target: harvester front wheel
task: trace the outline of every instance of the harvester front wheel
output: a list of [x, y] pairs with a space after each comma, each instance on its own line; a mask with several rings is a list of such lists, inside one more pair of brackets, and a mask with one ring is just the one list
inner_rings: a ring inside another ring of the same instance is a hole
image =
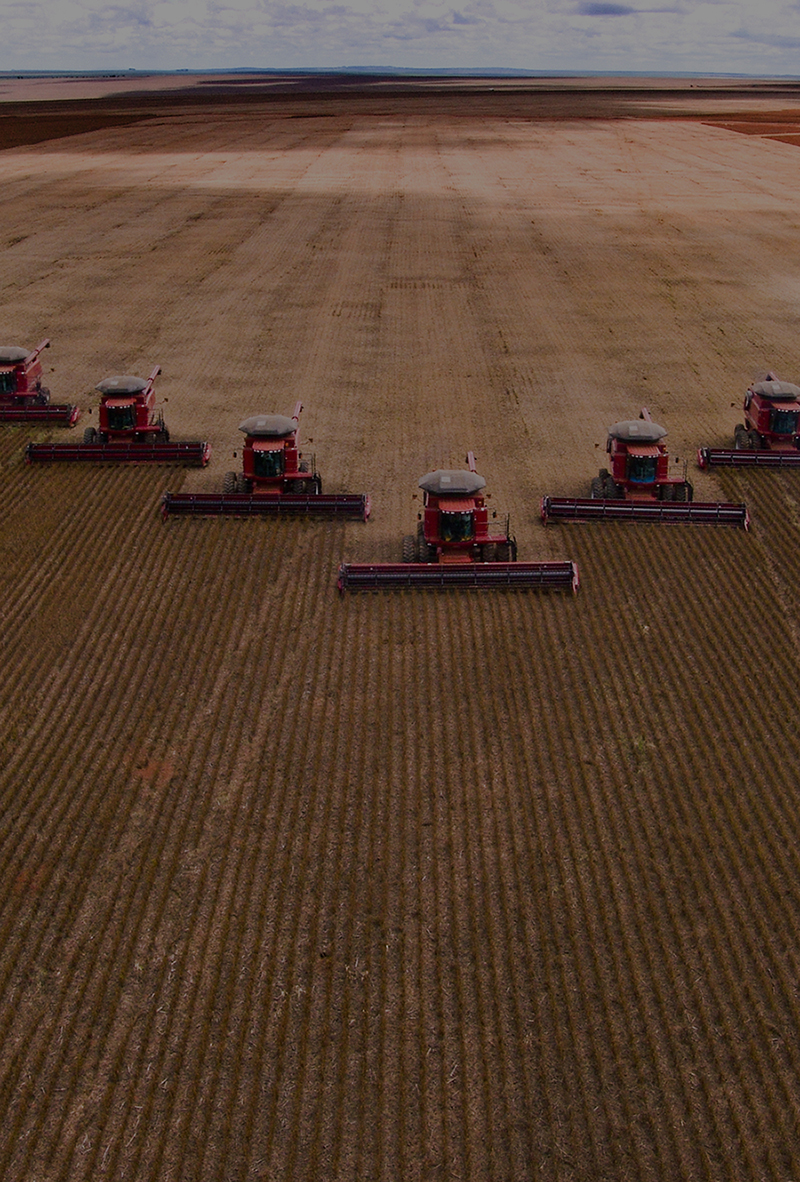
[[252, 485], [250, 480], [242, 473], [237, 473], [237, 487], [236, 491], [242, 494], [249, 494], [252, 490]]
[[750, 444], [751, 450], [757, 451], [761, 449], [762, 445], [762, 441], [759, 432], [755, 430], [751, 430], [749, 433]]
[[688, 486], [686, 482], [674, 486], [674, 500], [680, 502], [686, 502], [688, 499]]
[[496, 561], [506, 563], [512, 560], [511, 557], [511, 546], [509, 541], [497, 544], [496, 551]]
[[408, 535], [403, 538], [402, 549], [402, 563], [413, 563], [416, 556], [416, 540], [412, 535]]
[[87, 427], [84, 431], [83, 440], [84, 444], [95, 444], [97, 441], [97, 430], [93, 427]]
[[230, 471], [225, 473], [223, 484], [223, 494], [227, 495], [235, 493], [237, 490], [237, 473]]
[[596, 476], [591, 480], [590, 493], [591, 499], [603, 499], [604, 495], [604, 483], [601, 476]]
[[735, 450], [750, 450], [750, 441], [748, 432], [746, 428], [743, 424], [737, 424], [734, 430], [734, 446]]
[[490, 543], [483, 546], [482, 549], [481, 562], [490, 563], [498, 561], [497, 554], [497, 545], [493, 543]]

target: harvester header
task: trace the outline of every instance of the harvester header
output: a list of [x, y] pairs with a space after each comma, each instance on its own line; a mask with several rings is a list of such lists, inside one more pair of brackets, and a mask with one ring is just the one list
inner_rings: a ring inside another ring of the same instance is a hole
[[291, 417], [275, 414], [262, 414], [248, 417], [238, 427], [246, 437], [242, 453], [242, 471], [226, 473], [221, 492], [203, 493], [166, 493], [162, 500], [162, 516], [190, 515], [251, 517], [256, 516], [338, 516], [367, 520], [370, 513], [370, 498], [365, 494], [322, 494], [322, 480], [316, 469], [314, 456], [306, 457], [299, 451], [297, 438], [302, 402], [298, 401]]
[[770, 372], [764, 380], [755, 382], [747, 390], [743, 403], [744, 421], [734, 427], [734, 448], [717, 448], [701, 447], [698, 451], [698, 463], [701, 468], [717, 466], [750, 467], [800, 467], [800, 387], [792, 383], [780, 380]]
[[643, 407], [638, 420], [619, 421], [608, 428], [607, 449], [611, 470], [604, 468], [591, 480], [589, 498], [543, 497], [540, 510], [542, 520], [591, 521], [627, 520], [640, 522], [730, 524], [748, 527], [749, 518], [744, 504], [693, 502], [694, 490], [684, 471], [681, 475], [671, 475], [669, 455], [663, 440], [667, 433], [665, 428], [653, 420], [648, 409]]
[[73, 426], [81, 414], [78, 407], [70, 404], [50, 404], [50, 390], [42, 385], [42, 367], [39, 359], [42, 352], [51, 345], [46, 337], [33, 351], [19, 345], [0, 345], [0, 422], [26, 421]]
[[571, 562], [517, 562], [517, 541], [510, 535], [508, 518], [497, 526], [490, 522], [483, 490], [487, 481], [477, 473], [473, 452], [467, 454], [468, 470], [437, 469], [420, 478], [417, 485], [424, 491], [424, 504], [416, 535], [408, 535], [402, 541], [402, 563], [378, 564], [341, 564], [337, 584], [340, 591], [403, 588], [469, 588], [570, 589], [575, 593], [579, 585], [577, 566]]
[[101, 397], [98, 413], [99, 426], [86, 428], [83, 444], [29, 444], [26, 450], [27, 462], [75, 462], [116, 463], [137, 462], [186, 464], [192, 466], [206, 466], [210, 457], [210, 443], [198, 441], [171, 441], [161, 411], [155, 408], [155, 380], [162, 368], [156, 364], [147, 379], [128, 374], [109, 376], [95, 386]]

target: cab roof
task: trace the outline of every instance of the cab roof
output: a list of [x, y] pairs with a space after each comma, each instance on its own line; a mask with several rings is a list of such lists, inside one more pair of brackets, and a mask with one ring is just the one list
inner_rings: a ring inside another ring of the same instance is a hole
[[458, 496], [471, 495], [476, 493], [485, 487], [486, 483], [485, 479], [477, 473], [466, 470], [450, 470], [438, 469], [425, 475], [418, 481], [418, 487], [430, 494], [441, 496], [453, 495]]
[[148, 383], [145, 379], [131, 375], [117, 375], [106, 378], [96, 385], [95, 389], [104, 395], [113, 395], [130, 396], [140, 393], [147, 387]]
[[15, 345], [0, 346], [0, 364], [11, 365], [19, 364], [30, 354], [31, 350]]
[[268, 414], [253, 416], [245, 420], [240, 424], [238, 429], [246, 435], [257, 437], [265, 437], [282, 438], [292, 434], [297, 430], [297, 424], [295, 420], [283, 415]]
[[750, 388], [751, 392], [762, 397], [778, 400], [800, 400], [800, 387], [791, 383], [775, 379], [754, 383]]
[[611, 426], [608, 430], [609, 436], [622, 442], [655, 444], [665, 437], [667, 433], [666, 429], [656, 423], [643, 419], [628, 421], [621, 421]]

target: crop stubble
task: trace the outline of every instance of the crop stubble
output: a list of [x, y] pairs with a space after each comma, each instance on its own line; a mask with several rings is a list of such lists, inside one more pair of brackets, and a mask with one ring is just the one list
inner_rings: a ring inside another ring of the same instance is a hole
[[[798, 496], [793, 474], [697, 474], [698, 495], [749, 501], [753, 531], [539, 526], [541, 492], [581, 492], [601, 460], [606, 425], [647, 405], [667, 424], [678, 455], [729, 437], [743, 384], [762, 363], [795, 374], [791, 275], [797, 251], [786, 178], [800, 163], [792, 147], [686, 123], [553, 123], [407, 116], [290, 119], [214, 109], [6, 153], [5, 250], [0, 261], [8, 336], [51, 335], [54, 397], [72, 399], [106, 373], [161, 363], [172, 433], [212, 439], [216, 454], [208, 470], [35, 470], [21, 463], [24, 428], [3, 428], [2, 834], [2, 1172], [5, 1178], [524, 1178], [791, 1177], [798, 1164], [798, 906], [796, 685]], [[332, 580], [343, 557], [391, 559], [416, 520], [415, 479], [428, 468], [459, 463], [472, 446], [500, 511], [510, 510], [522, 557], [570, 555], [581, 563], [581, 596], [385, 594], [338, 600]], [[298, 396], [327, 489], [370, 490], [375, 514], [370, 524], [158, 520], [158, 495], [168, 487], [218, 487], [247, 413], [290, 409]]]

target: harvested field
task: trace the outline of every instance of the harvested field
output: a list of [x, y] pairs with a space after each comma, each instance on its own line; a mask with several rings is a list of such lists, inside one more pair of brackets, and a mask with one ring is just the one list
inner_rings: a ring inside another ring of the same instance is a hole
[[[110, 373], [163, 371], [158, 388], [173, 438], [211, 439], [208, 468], [25, 466], [24, 443], [69, 433], [1, 426], [0, 839], [0, 1176], [8, 1182], [304, 1179], [517, 1180], [795, 1179], [800, 1172], [800, 840], [796, 671], [800, 649], [800, 472], [696, 471], [696, 446], [728, 444], [747, 382], [768, 368], [799, 380], [800, 239], [793, 185], [800, 152], [769, 137], [800, 105], [790, 94], [683, 94], [677, 115], [651, 117], [668, 98], [644, 92], [626, 119], [609, 113], [616, 99], [559, 92], [560, 117], [518, 86], [459, 107], [454, 89], [365, 90], [363, 94], [192, 97], [151, 95], [119, 124], [3, 151], [0, 338], [25, 344], [49, 336], [52, 398], [96, 406], [93, 384]], [[574, 557], [581, 569], [581, 594], [335, 593], [340, 561], [392, 561], [417, 518], [416, 479], [431, 467], [460, 465], [469, 447], [518, 540], [520, 559]], [[699, 499], [747, 501], [752, 529], [540, 524], [540, 495], [584, 495], [604, 457], [605, 427], [645, 406], [668, 428], [672, 455], [687, 465]], [[290, 411], [297, 398], [326, 491], [370, 492], [372, 521], [159, 519], [163, 491], [219, 489], [248, 414]], [[738, 135], [707, 120], [741, 123], [749, 104], [769, 132]]]

